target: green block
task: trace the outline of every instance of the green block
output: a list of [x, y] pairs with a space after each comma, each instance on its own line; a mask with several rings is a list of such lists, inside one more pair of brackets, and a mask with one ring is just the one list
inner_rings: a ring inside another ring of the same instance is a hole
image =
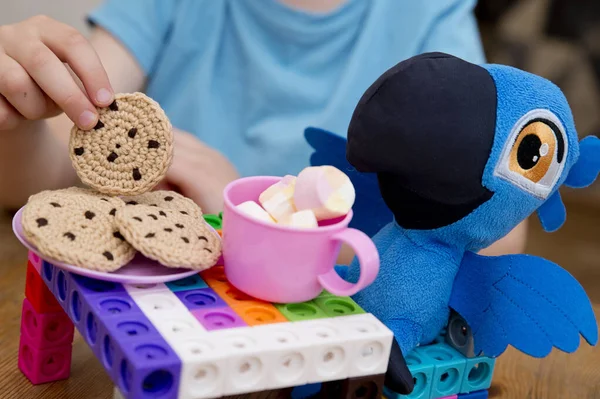
[[326, 290], [323, 290], [319, 296], [317, 297], [321, 298], [323, 297], [327, 297], [336, 296]]
[[366, 312], [356, 304], [351, 298], [347, 297], [342, 297], [330, 296], [328, 297], [317, 297], [314, 301], [329, 317], [344, 316], [356, 314], [362, 314]]
[[289, 321], [295, 321], [310, 320], [315, 319], [324, 318], [328, 317], [323, 310], [312, 301], [300, 303], [280, 304], [273, 304]]
[[206, 222], [212, 227], [217, 230], [221, 229], [222, 227], [222, 219], [218, 215], [210, 214], [204, 214], [203, 216]]

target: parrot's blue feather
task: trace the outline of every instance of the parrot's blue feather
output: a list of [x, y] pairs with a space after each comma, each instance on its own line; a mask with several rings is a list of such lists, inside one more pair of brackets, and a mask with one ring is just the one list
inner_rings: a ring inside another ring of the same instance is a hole
[[580, 155], [578, 160], [571, 169], [564, 184], [570, 187], [577, 188], [582, 188], [591, 185], [597, 177], [600, 172], [600, 138], [593, 136], [588, 136], [580, 141], [579, 146]]
[[525, 353], [535, 357], [544, 357], [555, 347], [569, 353], [575, 351], [579, 345], [579, 333], [583, 336], [589, 344], [596, 345], [598, 338], [598, 329], [591, 304], [583, 288], [568, 272], [552, 262], [531, 255], [508, 255], [497, 257], [488, 257], [466, 252], [455, 280], [449, 306], [462, 315], [472, 328], [476, 353], [482, 352], [491, 357], [501, 355], [509, 344]]
[[545, 231], [550, 232], [558, 231], [566, 221], [566, 209], [560, 195], [559, 191], [557, 191], [553, 194], [538, 208], [537, 213], [541, 224]]
[[312, 166], [331, 165], [343, 171], [351, 180], [355, 189], [356, 197], [353, 209], [354, 216], [349, 226], [362, 231], [370, 237], [374, 235], [393, 219], [393, 215], [386, 205], [380, 193], [376, 175], [367, 173], [360, 173], [354, 167], [350, 165], [346, 158], [346, 139], [333, 133], [321, 129], [309, 127], [304, 131], [307, 142], [316, 150], [311, 156], [310, 162]]

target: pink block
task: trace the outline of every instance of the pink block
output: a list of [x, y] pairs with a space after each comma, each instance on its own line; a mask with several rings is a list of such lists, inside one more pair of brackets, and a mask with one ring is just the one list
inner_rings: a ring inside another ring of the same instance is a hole
[[441, 398], [438, 399], [457, 399], [458, 397], [458, 395], [450, 395], [452, 396], [448, 396]]
[[198, 310], [192, 310], [191, 313], [208, 331], [214, 330], [227, 329], [231, 328], [247, 326], [247, 325], [231, 308], [225, 307], [217, 308]]
[[28, 260], [32, 265], [38, 272], [38, 274], [41, 270], [42, 265], [43, 261], [42, 260], [38, 255], [31, 251], [29, 251], [28, 254]]
[[70, 344], [65, 346], [39, 350], [32, 346], [31, 342], [26, 335], [21, 335], [18, 363], [19, 368], [28, 379], [34, 384], [41, 384], [68, 378], [70, 374], [72, 346]]
[[33, 347], [37, 349], [44, 349], [61, 346], [69, 345], [72, 343], [74, 334], [74, 325], [67, 315], [63, 311], [48, 313], [38, 313], [26, 297], [23, 302], [21, 324], [21, 333], [28, 338], [28, 340]]

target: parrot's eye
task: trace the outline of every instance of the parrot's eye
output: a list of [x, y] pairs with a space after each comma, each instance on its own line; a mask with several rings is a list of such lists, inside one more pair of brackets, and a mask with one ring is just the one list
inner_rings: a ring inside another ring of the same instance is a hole
[[496, 170], [496, 174], [506, 179], [538, 197], [545, 199], [552, 190], [563, 169], [567, 143], [564, 129], [561, 123], [551, 111], [538, 109], [528, 113], [516, 123], [507, 142]]

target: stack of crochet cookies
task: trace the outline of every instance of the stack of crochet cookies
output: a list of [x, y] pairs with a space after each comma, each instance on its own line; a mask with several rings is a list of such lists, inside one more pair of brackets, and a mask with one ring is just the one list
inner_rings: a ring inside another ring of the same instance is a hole
[[22, 224], [25, 237], [46, 257], [83, 268], [107, 272], [115, 271], [130, 262], [138, 251], [165, 266], [201, 270], [214, 266], [221, 254], [221, 240], [204, 221], [201, 209], [191, 200], [171, 191], [151, 191], [164, 177], [171, 164], [173, 153], [173, 134], [169, 120], [156, 102], [141, 93], [117, 95], [115, 101], [109, 107], [99, 109], [99, 121], [93, 130], [83, 131], [75, 126], [71, 131], [70, 144], [70, 156], [78, 176], [89, 189], [75, 187], [53, 191], [45, 191], [31, 196], [23, 211]]

